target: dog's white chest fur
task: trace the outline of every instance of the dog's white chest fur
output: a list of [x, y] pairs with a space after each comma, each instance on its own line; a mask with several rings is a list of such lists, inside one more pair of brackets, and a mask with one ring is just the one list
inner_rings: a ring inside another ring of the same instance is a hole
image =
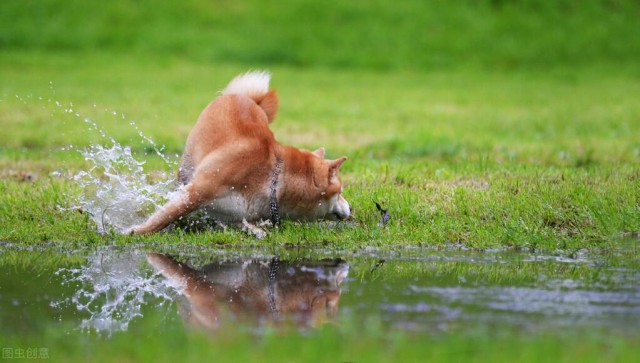
[[253, 197], [250, 199], [245, 198], [240, 192], [230, 192], [224, 196], [217, 198], [206, 205], [205, 209], [221, 222], [241, 222], [244, 218], [248, 221], [255, 221], [268, 218], [268, 208], [264, 207], [269, 205], [269, 199], [266, 194]]

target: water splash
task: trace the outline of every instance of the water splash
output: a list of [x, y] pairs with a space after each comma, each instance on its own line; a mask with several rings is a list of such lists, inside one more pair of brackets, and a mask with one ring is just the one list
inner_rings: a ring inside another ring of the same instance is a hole
[[119, 232], [123, 232], [134, 226], [143, 222], [153, 210], [160, 207], [170, 196], [171, 191], [175, 188], [173, 179], [167, 179], [154, 182], [149, 180], [148, 176], [143, 169], [144, 162], [136, 160], [129, 147], [123, 146], [113, 140], [111, 146], [93, 145], [79, 151], [92, 166], [89, 170], [80, 172], [72, 178], [82, 188], [82, 194], [77, 197], [77, 207], [91, 216], [101, 233], [107, 232], [112, 228]]
[[153, 273], [146, 261], [146, 254], [139, 251], [114, 252], [113, 250], [103, 250], [89, 256], [87, 264], [79, 268], [63, 269], [58, 270], [55, 274], [65, 276], [65, 285], [77, 285], [77, 290], [74, 295], [63, 300], [50, 304], [55, 308], [66, 306], [75, 307], [78, 311], [90, 315], [82, 321], [79, 328], [109, 335], [127, 330], [131, 321], [142, 316], [142, 307], [155, 300], [158, 308], [168, 308], [172, 301], [173, 288], [158, 274]]
[[[89, 169], [69, 177], [77, 183], [81, 191], [79, 195], [66, 196], [71, 200], [72, 207], [67, 209], [79, 210], [90, 215], [100, 233], [118, 232], [122, 233], [145, 221], [148, 216], [167, 201], [175, 187], [174, 179], [162, 174], [158, 180], [152, 180], [143, 169], [144, 162], [137, 159], [130, 147], [120, 144], [92, 119], [74, 110], [73, 102], [65, 103], [48, 99], [47, 103], [85, 123], [90, 131], [99, 133], [101, 142], [82, 148], [70, 145], [62, 150], [79, 152], [90, 165]], [[138, 127], [134, 121], [128, 121], [144, 144], [148, 144], [151, 148], [163, 161], [172, 174], [177, 163], [175, 159], [163, 153], [164, 146], [159, 146]], [[105, 109], [103, 114], [115, 116], [117, 122], [127, 122], [124, 114]], [[92, 108], [97, 109], [95, 102]]]

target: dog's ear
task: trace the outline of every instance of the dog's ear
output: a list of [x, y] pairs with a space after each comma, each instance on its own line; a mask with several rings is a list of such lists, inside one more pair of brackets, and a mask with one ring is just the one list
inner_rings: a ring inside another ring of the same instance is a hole
[[314, 154], [322, 159], [324, 159], [325, 153], [325, 148], [323, 147], [321, 147], [312, 152]]
[[338, 171], [341, 166], [347, 159], [346, 157], [341, 157], [341, 158], [334, 160], [332, 160], [328, 161], [329, 165], [329, 179], [330, 185], [339, 181], [337, 177], [338, 173]]
[[330, 168], [336, 171], [340, 168], [343, 163], [347, 160], [347, 159], [348, 158], [343, 156], [338, 159], [329, 161]]

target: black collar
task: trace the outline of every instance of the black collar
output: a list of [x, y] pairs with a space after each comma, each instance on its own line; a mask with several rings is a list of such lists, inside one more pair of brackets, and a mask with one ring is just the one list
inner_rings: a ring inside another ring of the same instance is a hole
[[280, 221], [278, 201], [277, 195], [278, 193], [278, 183], [279, 177], [282, 171], [283, 161], [280, 157], [276, 157], [276, 164], [273, 170], [271, 178], [270, 189], [270, 207], [269, 211], [272, 224], [274, 226], [278, 225]]

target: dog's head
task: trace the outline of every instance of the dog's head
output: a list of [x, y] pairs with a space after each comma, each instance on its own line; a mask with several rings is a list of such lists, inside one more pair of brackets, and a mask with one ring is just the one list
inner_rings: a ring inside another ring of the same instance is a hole
[[316, 209], [317, 213], [327, 219], [334, 219], [343, 220], [350, 216], [350, 206], [346, 199], [342, 196], [343, 188], [342, 182], [338, 171], [347, 158], [343, 157], [335, 160], [325, 160], [324, 157], [325, 152], [324, 148], [320, 148], [312, 153], [321, 161], [316, 166], [313, 181], [315, 186], [320, 192], [319, 204]]
[[346, 156], [333, 160], [324, 159], [325, 151], [323, 147], [312, 152], [303, 151], [301, 155], [305, 165], [294, 166], [298, 172], [291, 189], [297, 191], [284, 197], [284, 214], [293, 219], [308, 220], [322, 219], [335, 220], [343, 220], [350, 216], [351, 211], [349, 203], [342, 195], [343, 187], [339, 172], [340, 167], [346, 160]]

